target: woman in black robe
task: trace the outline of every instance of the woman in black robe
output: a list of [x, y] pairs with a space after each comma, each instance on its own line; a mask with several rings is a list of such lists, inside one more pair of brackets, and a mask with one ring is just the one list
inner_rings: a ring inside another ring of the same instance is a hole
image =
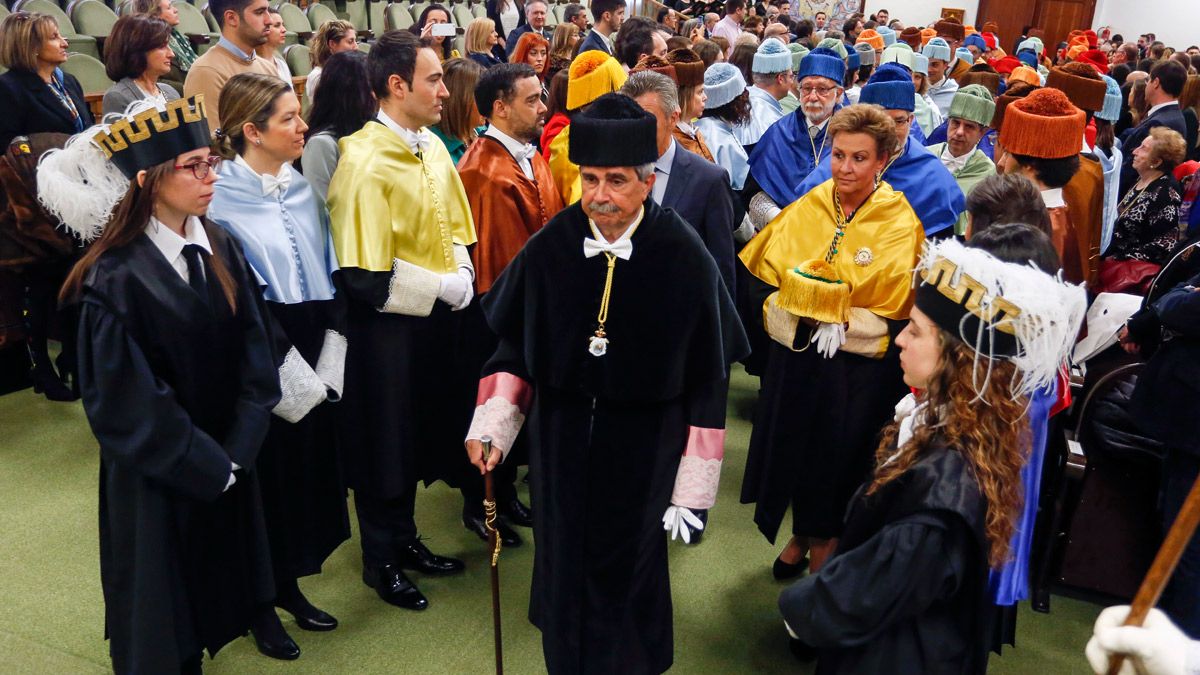
[[[337, 619], [310, 604], [299, 588], [296, 578], [317, 574], [327, 557], [350, 536], [345, 490], [338, 461], [332, 407], [323, 403], [340, 399], [347, 342], [343, 334], [345, 307], [335, 288], [332, 273], [337, 269], [326, 209], [308, 182], [291, 165], [302, 153], [305, 127], [298, 100], [286, 83], [275, 77], [250, 73], [234, 76], [224, 87], [220, 105], [224, 125], [218, 148], [227, 161], [222, 165], [209, 216], [240, 243], [265, 295], [281, 392], [258, 463], [277, 593], [274, 604], [292, 614], [303, 630], [326, 631], [337, 628]], [[288, 660], [299, 657], [301, 651], [282, 626], [273, 606], [263, 606], [253, 632], [258, 648], [266, 656]]]
[[[83, 223], [69, 202], [102, 192], [105, 185], [128, 186], [99, 237], [67, 278], [61, 295], [80, 304], [80, 380], [85, 411], [100, 447], [100, 546], [106, 632], [115, 672], [199, 672], [204, 648], [211, 654], [249, 629], [254, 608], [271, 600], [274, 589], [255, 462], [279, 394], [261, 297], [239, 245], [220, 228], [204, 221], [219, 158], [210, 157], [203, 98], [173, 101], [163, 113], [151, 109], [115, 123], [108, 131], [96, 128], [78, 136], [58, 155], [44, 158], [38, 180], [56, 186], [39, 197], [70, 226], [94, 233], [101, 223]], [[99, 147], [112, 158], [87, 156]]]
[[1028, 396], [1053, 380], [1070, 349], [1082, 319], [1086, 299], [1082, 287], [1065, 284], [1033, 267], [1010, 264], [952, 240], [930, 244], [918, 270], [922, 280], [910, 322], [897, 338], [905, 382], [919, 392], [902, 399], [879, 447], [874, 477], [854, 496], [836, 552], [821, 569], [785, 590], [778, 601], [790, 634], [820, 654], [817, 673], [984, 673], [987, 659], [988, 571], [1005, 563], [1023, 499], [1020, 472], [1029, 448]]

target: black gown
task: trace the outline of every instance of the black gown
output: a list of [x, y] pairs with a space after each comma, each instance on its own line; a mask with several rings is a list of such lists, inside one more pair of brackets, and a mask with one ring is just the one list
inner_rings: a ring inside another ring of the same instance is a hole
[[974, 674], [985, 672], [988, 644], [984, 636], [989, 598], [987, 586], [989, 545], [985, 533], [986, 502], [962, 454], [942, 446], [929, 451], [900, 476], [867, 497], [865, 484], [853, 500], [837, 550], [819, 573], [803, 578], [782, 593], [778, 604], [788, 625], [803, 642], [819, 651], [818, 673]]
[[501, 342], [483, 374], [510, 373], [533, 385], [534, 396], [527, 427], [536, 546], [529, 619], [542, 630], [546, 667], [550, 673], [659, 673], [669, 668], [673, 659], [671, 600], [663, 519], [691, 426], [723, 430], [729, 365], [747, 351], [746, 340], [724, 282], [698, 235], [675, 214], [646, 200], [644, 218], [632, 238], [632, 257], [616, 262], [606, 331], [610, 341], [607, 354], [597, 358], [587, 352], [603, 293], [607, 262], [603, 255], [585, 259], [582, 244], [591, 231], [580, 205], [568, 206], [532, 237], [486, 296], [482, 309]]
[[[102, 255], [86, 277], [82, 296], [79, 339], [80, 377], [84, 407], [101, 451], [99, 501], [101, 578], [105, 601], [105, 625], [115, 672], [178, 672], [182, 663], [206, 648], [211, 654], [249, 629], [255, 607], [272, 599], [274, 587], [255, 462], [280, 393], [264, 317], [263, 302], [239, 246], [217, 226], [205, 226], [213, 250], [222, 258], [238, 287], [237, 313], [231, 315], [208, 261], [205, 268], [210, 298], [201, 299], [146, 235]], [[236, 484], [225, 490], [232, 462], [241, 466]]]

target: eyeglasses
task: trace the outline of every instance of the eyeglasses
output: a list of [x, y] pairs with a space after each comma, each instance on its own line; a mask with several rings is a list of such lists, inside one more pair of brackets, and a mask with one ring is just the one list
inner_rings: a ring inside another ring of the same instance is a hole
[[802, 96], [808, 96], [815, 93], [822, 97], [826, 97], [838, 87], [832, 86], [821, 87], [813, 86], [802, 86], [799, 90]]
[[223, 160], [219, 155], [210, 155], [206, 158], [198, 161], [183, 165], [174, 165], [174, 169], [179, 170], [188, 169], [197, 180], [202, 180], [206, 179], [211, 171], [217, 170]]

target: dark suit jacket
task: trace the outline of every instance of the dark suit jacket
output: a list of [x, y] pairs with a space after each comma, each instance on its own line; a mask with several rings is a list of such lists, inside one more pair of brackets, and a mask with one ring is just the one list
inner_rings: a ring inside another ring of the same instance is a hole
[[1149, 307], [1139, 312], [1129, 323], [1130, 336], [1140, 343], [1143, 337], [1161, 330], [1172, 336], [1153, 354], [1139, 378], [1129, 406], [1130, 415], [1142, 430], [1168, 447], [1200, 456], [1200, 417], [1195, 412], [1200, 409], [1200, 293], [1190, 288], [1200, 284], [1200, 276], [1196, 276], [1165, 294]]
[[[14, 137], [40, 132], [77, 133], [70, 114], [47, 85], [36, 73], [15, 70], [11, 70], [0, 75], [0, 151], [5, 151]], [[65, 87], [83, 121], [83, 129], [93, 125], [93, 118], [78, 80], [68, 73], [63, 73]]]
[[695, 229], [714, 259], [731, 295], [734, 291], [735, 266], [733, 232], [737, 225], [734, 221], [734, 201], [725, 169], [676, 144], [676, 151], [661, 206], [674, 211]]
[[[487, 0], [485, 4], [486, 17], [494, 21], [497, 33], [506, 40], [506, 45], [508, 44], [507, 37], [503, 33], [503, 29], [498, 8], [498, 4], [497, 0]], [[527, 24], [524, 11], [524, 4], [525, 0], [509, 0], [515, 3], [518, 15], [517, 27]]]
[[1137, 180], [1138, 176], [1132, 166], [1133, 152], [1144, 140], [1149, 134], [1151, 128], [1158, 126], [1166, 126], [1176, 131], [1186, 139], [1187, 135], [1186, 124], [1181, 110], [1177, 104], [1159, 110], [1144, 120], [1136, 127], [1132, 129], [1127, 137], [1122, 141], [1123, 163], [1120, 179], [1120, 192], [1123, 196]]
[[582, 44], [580, 45], [577, 53], [582, 53], [586, 51], [593, 50], [602, 51], [611, 55], [613, 52], [607, 40], [594, 30], [589, 30]]
[[[513, 52], [521, 36], [533, 30], [529, 24], [523, 23], [513, 30], [509, 35], [505, 43], [505, 50], [506, 56], [510, 61]], [[547, 41], [551, 40], [554, 32], [544, 27], [541, 34]]]

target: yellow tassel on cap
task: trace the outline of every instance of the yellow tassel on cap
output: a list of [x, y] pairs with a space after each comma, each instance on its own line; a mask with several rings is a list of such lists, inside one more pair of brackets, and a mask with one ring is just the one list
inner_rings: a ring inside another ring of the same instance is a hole
[[776, 302], [779, 306], [792, 314], [825, 323], [844, 323], [848, 321], [850, 309], [850, 286], [839, 278], [832, 265], [822, 260], [817, 259], [808, 261], [790, 270], [784, 275]]

